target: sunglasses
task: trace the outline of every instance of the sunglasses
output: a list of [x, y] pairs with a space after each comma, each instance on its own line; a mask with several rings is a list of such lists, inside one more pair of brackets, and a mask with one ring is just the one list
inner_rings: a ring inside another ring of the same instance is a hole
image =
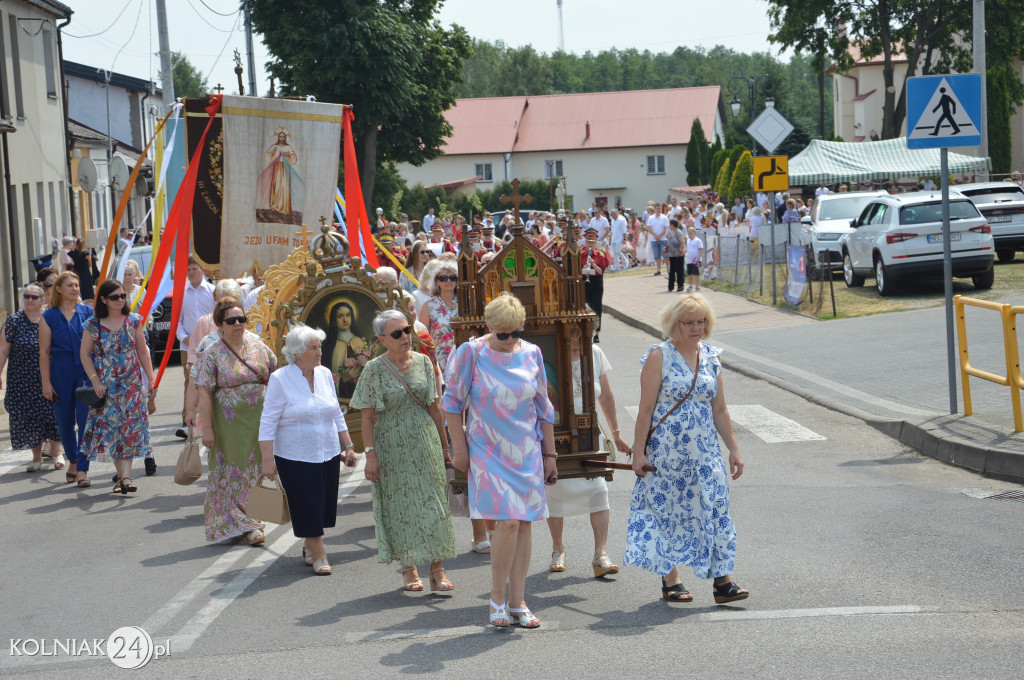
[[127, 294], [118, 294], [106, 296], [108, 300], [116, 302], [125, 300], [127, 298]]
[[440, 275], [435, 278], [439, 282], [458, 282], [458, 275]]
[[227, 318], [223, 321], [226, 325], [245, 324], [247, 323], [247, 316], [237, 316], [235, 317]]
[[389, 334], [391, 338], [397, 340], [401, 338], [403, 334], [406, 335], [410, 335], [412, 331], [412, 326], [407, 326], [402, 329], [393, 331]]
[[524, 330], [520, 329], [521, 330], [517, 330], [509, 332], [503, 332], [495, 333], [495, 337], [500, 341], [507, 341], [511, 337], [517, 339], [521, 339], [524, 334]]
[[28, 300], [38, 300], [42, 297], [39, 295], [26, 293], [24, 294], [23, 295], [23, 299]]

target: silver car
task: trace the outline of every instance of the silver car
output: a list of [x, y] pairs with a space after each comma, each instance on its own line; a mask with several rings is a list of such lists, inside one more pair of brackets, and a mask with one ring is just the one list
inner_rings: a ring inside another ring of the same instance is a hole
[[956, 185], [952, 186], [951, 190], [967, 197], [980, 211], [986, 217], [991, 228], [996, 254], [1000, 262], [1009, 262], [1013, 260], [1016, 251], [1024, 249], [1024, 189], [1017, 185], [1009, 182], [987, 182]]
[[833, 272], [842, 273], [842, 253], [839, 241], [843, 235], [852, 231], [851, 220], [857, 218], [870, 200], [878, 196], [886, 195], [885, 191], [871, 191], [830, 194], [816, 196], [810, 215], [802, 219], [801, 244], [805, 246], [811, 246], [811, 254], [808, 266], [812, 279], [819, 280], [831, 264]]

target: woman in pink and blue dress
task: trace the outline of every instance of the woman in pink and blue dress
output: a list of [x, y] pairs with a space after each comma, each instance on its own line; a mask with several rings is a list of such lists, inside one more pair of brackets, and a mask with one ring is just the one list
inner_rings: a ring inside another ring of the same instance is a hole
[[81, 448], [91, 461], [113, 459], [118, 477], [113, 492], [123, 494], [138, 491], [130, 475], [133, 459], [151, 453], [148, 413], [155, 410], [156, 387], [147, 390], [143, 382], [143, 374], [150, 386], [155, 382], [149, 350], [145, 340], [144, 320], [141, 316], [130, 312], [131, 302], [117, 280], [106, 280], [96, 292], [95, 314], [86, 321], [80, 352], [82, 364], [97, 395], [106, 398], [103, 407], [90, 409]]
[[[540, 622], [531, 612], [525, 602], [525, 582], [531, 555], [531, 523], [548, 517], [544, 480], [554, 482], [557, 477], [553, 424], [556, 412], [549, 398], [541, 348], [521, 339], [526, 313], [520, 301], [506, 291], [485, 307], [484, 318], [490, 332], [481, 338], [462, 344], [452, 356], [447, 371], [448, 386], [442, 405], [452, 443], [453, 466], [469, 473], [468, 493], [471, 519], [497, 519], [496, 529], [491, 541], [492, 578], [490, 623], [501, 628], [515, 622], [526, 628], [540, 627]], [[468, 407], [468, 426], [463, 426], [462, 413]]]

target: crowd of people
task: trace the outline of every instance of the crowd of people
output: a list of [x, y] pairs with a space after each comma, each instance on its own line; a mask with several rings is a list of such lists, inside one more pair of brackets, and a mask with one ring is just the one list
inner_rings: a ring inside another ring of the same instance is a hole
[[[505, 292], [485, 306], [486, 335], [456, 346], [452, 322], [458, 315], [456, 255], [430, 240], [412, 238], [401, 274], [382, 266], [375, 275], [403, 288], [402, 304], [373, 318], [373, 333], [384, 352], [367, 363], [348, 397], [348, 409], [360, 412], [366, 480], [370, 482], [379, 563], [400, 563], [404, 590], [425, 590], [419, 567], [425, 567], [431, 592], [452, 592], [456, 587], [443, 565], [458, 554], [454, 517], [471, 519], [470, 550], [489, 555], [492, 575], [488, 621], [495, 626], [540, 627], [526, 593], [534, 522], [546, 520], [552, 549], [549, 571], [562, 573], [570, 564], [564, 533], [564, 517], [588, 515], [593, 533], [592, 571], [597, 579], [620, 572], [607, 550], [612, 521], [606, 480], [559, 479], [554, 437], [555, 416], [541, 349], [524, 338], [526, 311], [519, 299]], [[238, 540], [257, 547], [266, 541], [264, 522], [247, 514], [249, 489], [260, 475], [282, 481], [295, 535], [303, 539], [302, 560], [320, 577], [331, 573], [323, 535], [336, 526], [340, 473], [358, 463], [330, 366], [340, 336], [295, 323], [284, 337], [283, 366], [259, 336], [247, 330], [246, 291], [233, 279], [210, 284], [198, 263], [190, 260], [179, 328], [185, 378], [182, 423], [200, 438], [209, 458], [203, 524], [207, 543]], [[607, 355], [593, 345], [594, 393], [617, 450], [632, 457], [636, 480], [631, 502], [624, 562], [660, 575], [663, 598], [679, 603], [694, 599], [682, 584], [679, 566], [690, 566], [698, 578], [713, 579], [712, 594], [718, 604], [748, 597], [732, 578], [737, 537], [729, 514], [728, 478], [737, 479], [744, 469], [724, 398], [719, 350], [705, 343], [715, 319], [707, 300], [695, 293], [674, 298], [662, 313], [665, 341], [650, 348], [643, 359], [640, 412], [631, 444], [619, 429]], [[88, 489], [90, 462], [114, 461], [113, 493], [124, 495], [140, 491], [131, 469], [136, 458], [145, 458], [147, 475], [155, 472], [148, 418], [156, 410], [156, 388], [144, 321], [131, 307], [141, 273], [129, 266], [122, 281], [107, 280], [95, 290], [93, 304], [85, 304], [79, 276], [74, 271], [41, 272], [40, 281], [23, 288], [23, 309], [8, 318], [0, 335], [0, 371], [7, 365], [7, 396], [12, 446], [33, 451], [28, 473], [44, 469], [44, 452], [64, 448], [67, 482]], [[600, 315], [599, 279], [604, 272], [631, 266], [628, 213], [574, 215], [581, 229], [580, 255], [589, 305]], [[668, 258], [669, 283], [682, 291], [684, 271], [688, 274], [696, 219], [689, 206], [651, 205], [642, 232], [649, 235], [659, 262]], [[572, 355], [574, 406], [583, 409], [579, 348]], [[451, 493], [452, 468], [468, 474], [468, 494]], [[531, 229], [544, 238], [550, 215], [531, 215]], [[565, 249], [559, 233], [540, 246], [558, 257]], [[730, 452], [726, 463], [719, 452], [719, 435]], [[496, 236], [480, 233], [482, 249]]]

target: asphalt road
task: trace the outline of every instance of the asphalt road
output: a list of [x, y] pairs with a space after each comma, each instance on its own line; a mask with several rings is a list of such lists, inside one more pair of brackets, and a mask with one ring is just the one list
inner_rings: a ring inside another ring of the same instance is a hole
[[[335, 575], [315, 578], [299, 559], [300, 543], [286, 526], [269, 531], [266, 548], [203, 544], [204, 479], [189, 488], [173, 485], [172, 472], [180, 440], [173, 438], [181, 370], [172, 366], [161, 391], [161, 411], [152, 422], [160, 470], [156, 477], [139, 476], [139, 493], [129, 498], [108, 493], [111, 466], [96, 466], [92, 490], [63, 484], [62, 473], [24, 474], [25, 454], [0, 453], [0, 500], [5, 574], [0, 612], [0, 677], [106, 678], [114, 668], [106, 657], [12, 655], [9, 639], [103, 639], [122, 626], [142, 626], [160, 646], [170, 641], [170, 653], [133, 672], [139, 677], [334, 677], [353, 674], [392, 677], [439, 674], [457, 679], [507, 675], [530, 677], [932, 678], [1005, 678], [1018, 676], [1024, 627], [1023, 503], [983, 498], [1018, 487], [952, 468], [913, 453], [864, 424], [756, 380], [726, 373], [726, 395], [735, 412], [746, 471], [732, 486], [732, 510], [739, 538], [735, 579], [753, 595], [737, 606], [715, 607], [708, 584], [684, 569], [684, 581], [696, 598], [689, 606], [661, 601], [657, 577], [631, 567], [604, 581], [592, 579], [590, 530], [586, 518], [567, 519], [568, 571], [549, 574], [550, 541], [544, 524], [534, 525], [534, 548], [527, 600], [544, 625], [538, 631], [487, 627], [488, 557], [469, 553], [469, 521], [456, 519], [460, 556], [445, 565], [456, 588], [453, 595], [403, 593], [398, 566], [377, 564], [370, 495], [360, 469], [344, 477], [338, 527], [325, 537]], [[607, 317], [601, 343], [614, 367], [611, 377], [623, 430], [631, 430], [638, 397], [639, 355], [654, 340]], [[628, 472], [612, 481], [611, 558], [622, 558], [631, 484]]]

